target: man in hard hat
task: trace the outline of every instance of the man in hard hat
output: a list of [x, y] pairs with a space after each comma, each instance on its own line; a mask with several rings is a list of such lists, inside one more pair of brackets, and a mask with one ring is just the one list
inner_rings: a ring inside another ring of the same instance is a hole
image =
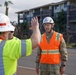
[[[40, 75], [62, 75], [64, 73], [65, 69], [65, 67], [67, 59], [67, 53], [66, 44], [63, 38], [62, 34], [59, 33], [54, 31], [53, 29], [54, 27], [54, 22], [52, 18], [50, 17], [45, 17], [43, 20], [43, 24], [45, 31], [45, 32], [42, 36], [41, 43], [40, 41], [40, 46], [37, 51], [36, 64], [36, 71], [38, 75], [40, 73]], [[40, 68], [40, 72], [39, 71]]]
[[10, 31], [8, 35], [8, 39], [10, 40], [12, 39], [16, 39], [18, 38], [14, 36], [14, 31]]
[[15, 27], [12, 27], [10, 32], [8, 34], [8, 38], [9, 40], [13, 39], [17, 40], [18, 38], [14, 36]]
[[20, 39], [14, 40], [7, 40], [8, 38], [8, 34], [10, 30], [11, 32], [12, 28], [14, 28], [11, 24], [9, 18], [5, 15], [1, 13], [0, 14], [0, 75], [15, 75], [17, 67], [17, 61], [20, 57], [27, 56], [31, 55], [32, 51], [32, 49], [36, 48], [39, 44], [40, 43], [40, 39], [41, 33], [40, 35], [39, 25], [37, 17], [34, 17], [31, 22], [32, 27], [33, 31], [33, 33], [30, 39], [24, 40], [18, 40]]

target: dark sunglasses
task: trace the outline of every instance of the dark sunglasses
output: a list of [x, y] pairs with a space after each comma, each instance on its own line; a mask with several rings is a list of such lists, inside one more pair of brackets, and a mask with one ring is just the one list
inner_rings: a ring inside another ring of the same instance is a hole
[[10, 31], [12, 33], [15, 31]]

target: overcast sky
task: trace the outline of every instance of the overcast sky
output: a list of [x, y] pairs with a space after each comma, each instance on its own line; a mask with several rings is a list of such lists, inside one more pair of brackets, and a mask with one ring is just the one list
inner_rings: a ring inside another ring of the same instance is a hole
[[[11, 21], [16, 21], [17, 23], [17, 15], [18, 14], [14, 13], [22, 10], [23, 10], [27, 9], [25, 10], [32, 8], [43, 5], [50, 3], [52, 3], [61, 1], [63, 0], [8, 0], [6, 1], [10, 1], [14, 4], [13, 5], [9, 5], [9, 17]], [[0, 13], [5, 13], [5, 9], [4, 4], [5, 0], [0, 0], [0, 4], [2, 4], [2, 7], [0, 7]]]

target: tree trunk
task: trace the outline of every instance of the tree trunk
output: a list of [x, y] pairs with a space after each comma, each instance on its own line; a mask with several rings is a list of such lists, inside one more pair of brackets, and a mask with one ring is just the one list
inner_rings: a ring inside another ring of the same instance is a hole
[[8, 9], [9, 9], [6, 5], [6, 9], [5, 13], [8, 17]]

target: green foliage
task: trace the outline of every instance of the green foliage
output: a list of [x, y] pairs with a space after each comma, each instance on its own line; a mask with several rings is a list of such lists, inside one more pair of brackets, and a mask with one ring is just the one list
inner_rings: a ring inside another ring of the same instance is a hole
[[28, 22], [24, 22], [19, 25], [18, 26], [17, 31], [18, 29], [17, 37], [21, 39], [28, 38], [29, 27]]
[[55, 19], [55, 30], [61, 33], [66, 32], [66, 11], [65, 13], [62, 9], [62, 11], [57, 13], [57, 17]]
[[76, 49], [76, 43], [70, 43], [72, 44], [67, 44], [67, 48], [74, 48], [75, 47]]
[[27, 22], [24, 22], [20, 24], [23, 31], [28, 31], [28, 29], [29, 27]]
[[10, 4], [14, 4], [10, 1], [5, 1], [4, 6], [8, 6]]

